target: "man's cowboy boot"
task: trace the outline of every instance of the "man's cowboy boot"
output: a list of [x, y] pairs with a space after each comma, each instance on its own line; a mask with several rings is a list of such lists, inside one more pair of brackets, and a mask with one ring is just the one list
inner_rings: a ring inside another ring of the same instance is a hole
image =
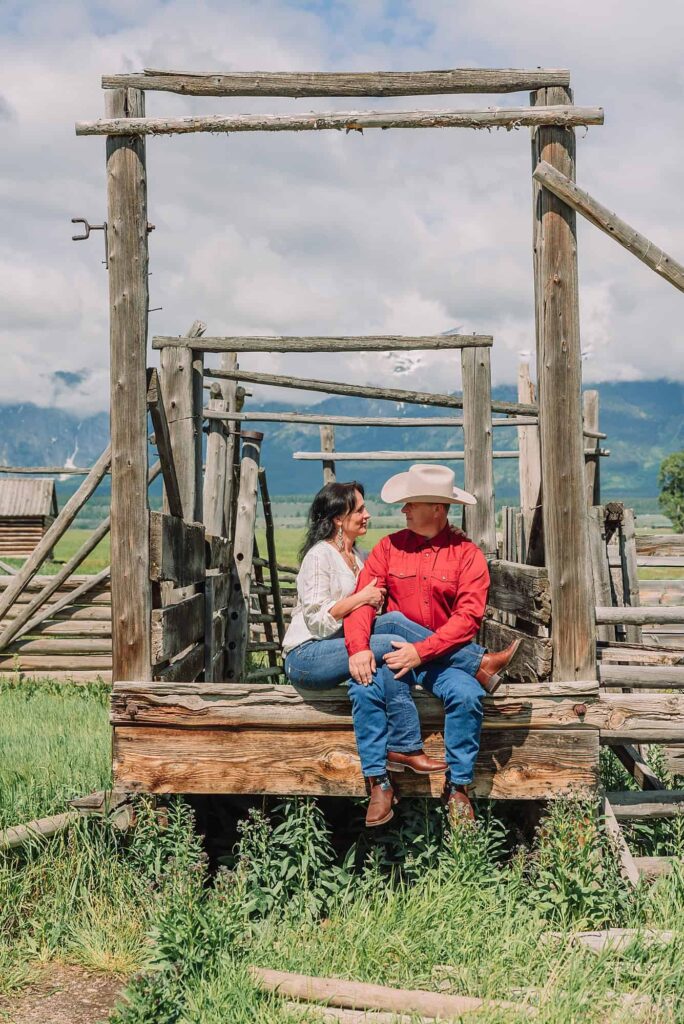
[[394, 815], [393, 804], [397, 802], [394, 795], [394, 789], [389, 778], [386, 774], [382, 776], [368, 778], [367, 783], [370, 788], [370, 798], [365, 821], [366, 827], [374, 827], [382, 825], [389, 821]]
[[423, 749], [412, 753], [388, 752], [387, 757], [387, 770], [393, 772], [402, 772], [407, 769], [419, 775], [426, 775], [440, 773], [447, 771], [447, 765], [445, 761], [433, 758], [426, 754]]
[[452, 827], [468, 822], [474, 822], [475, 816], [472, 804], [466, 792], [465, 786], [453, 784], [447, 781], [443, 794], [443, 798], [447, 811], [447, 815], [449, 822]]
[[521, 639], [516, 639], [507, 648], [497, 653], [486, 653], [483, 657], [475, 678], [489, 694], [493, 694], [499, 687], [502, 681], [502, 674], [512, 661], [522, 641]]

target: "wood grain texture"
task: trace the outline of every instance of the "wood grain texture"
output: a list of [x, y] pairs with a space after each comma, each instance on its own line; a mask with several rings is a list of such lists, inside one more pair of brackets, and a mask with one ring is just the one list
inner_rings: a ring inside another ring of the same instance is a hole
[[657, 666], [655, 665], [674, 666], [684, 663], [684, 653], [674, 650], [663, 649], [656, 646], [649, 646], [645, 644], [636, 646], [619, 642], [615, 642], [601, 647], [601, 664], [606, 665]]
[[223, 536], [213, 536], [205, 532], [205, 540], [206, 562], [207, 569], [215, 569], [224, 572], [230, 571], [231, 563], [231, 549], [230, 544], [227, 538]]
[[[603, 813], [604, 827], [613, 840], [619, 857], [621, 874], [626, 881], [635, 887], [639, 882], [639, 871], [616, 817], [609, 795], [605, 795], [603, 802]], [[610, 794], [611, 798], [616, 794]]]
[[513, 613], [529, 622], [545, 625], [549, 623], [551, 616], [551, 605], [550, 588], [547, 569], [540, 567], [530, 566], [497, 559], [489, 562], [490, 584], [488, 603], [496, 609]]
[[[529, 418], [518, 417], [519, 482], [520, 504], [522, 519], [522, 537], [523, 543], [520, 560], [535, 565], [543, 565], [543, 531], [541, 527], [542, 517], [541, 462], [538, 420], [530, 422]], [[530, 374], [529, 362], [521, 359], [518, 369], [518, 401], [522, 404], [536, 404], [536, 390]]]
[[[210, 420], [208, 427], [203, 488], [203, 510], [204, 524], [208, 533], [219, 536], [224, 534], [224, 521], [225, 491], [227, 472], [227, 436], [226, 429], [220, 420]], [[229, 403], [223, 396], [221, 384], [215, 382], [211, 384], [209, 409], [219, 412], [228, 411]], [[226, 387], [230, 386], [229, 382], [225, 382]]]
[[[335, 451], [335, 461], [385, 461], [390, 462], [413, 461], [468, 461], [468, 452], [456, 450], [426, 451], [422, 450], [408, 451], [395, 451]], [[294, 451], [291, 457], [297, 461], [320, 461], [324, 463], [331, 461], [328, 449], [316, 452]], [[511, 450], [493, 451], [489, 457], [499, 459], [518, 459], [518, 452]]]
[[614, 686], [641, 689], [684, 689], [684, 665], [628, 665], [612, 664], [603, 662], [598, 665], [599, 679], [602, 686]]
[[[598, 437], [595, 444], [596, 454], [585, 454], [585, 474], [587, 506], [590, 507], [600, 505], [600, 461], [598, 453], [600, 447]], [[599, 420], [599, 392], [593, 389], [584, 391], [582, 396], [583, 418], [583, 425], [586, 437], [586, 431], [598, 432]]]
[[[605, 519], [605, 510], [603, 506], [593, 505], [588, 508], [588, 535], [592, 572], [592, 577], [594, 600], [597, 606], [607, 606], [613, 603], [613, 592], [607, 550]], [[597, 623], [596, 638], [601, 641], [614, 641], [616, 637], [615, 626], [608, 624]]]
[[494, 558], [497, 552], [495, 518], [494, 487], [492, 455], [491, 400], [491, 381], [490, 350], [486, 348], [462, 349], [461, 361], [464, 428], [464, 489], [476, 497], [477, 505], [464, 507], [465, 527], [471, 540], [479, 546], [487, 558]]
[[[635, 519], [633, 510], [629, 508], [624, 508], [619, 530], [619, 544], [622, 578], [623, 603], [634, 608], [640, 605], [640, 595], [637, 562]], [[631, 643], [639, 644], [643, 641], [642, 631], [637, 620], [628, 616], [624, 621], [626, 625], [626, 640]], [[661, 621], [669, 622], [674, 620], [667, 618]]]
[[151, 635], [151, 649], [153, 664], [157, 665], [175, 657], [204, 635], [204, 594], [195, 594], [176, 604], [152, 610]]
[[226, 649], [225, 672], [228, 679], [235, 680], [240, 677], [244, 665], [249, 633], [249, 604], [253, 573], [252, 565], [257, 504], [259, 462], [263, 435], [257, 432], [243, 433], [243, 441], [240, 468], [240, 479], [233, 545], [233, 564], [231, 568], [234, 596], [231, 603], [226, 632]]
[[190, 647], [169, 664], [155, 669], [154, 679], [163, 683], [176, 685], [178, 680], [188, 680], [190, 685], [203, 671], [205, 662], [203, 642], [199, 642]]
[[[596, 607], [596, 622], [601, 623], [621, 623], [641, 625], [648, 624], [684, 624], [684, 608], [658, 606], [643, 606], [631, 607], [627, 606], [615, 607]], [[635, 642], [629, 638], [627, 642]]]
[[170, 514], [183, 519], [183, 510], [168, 424], [160, 384], [158, 371], [154, 368], [147, 368], [147, 404], [151, 419], [164, 482], [165, 493]]
[[[117, 725], [114, 730], [114, 776], [118, 785], [126, 790], [165, 793], [256, 793], [363, 796], [365, 791], [352, 729], [318, 731], [309, 729], [281, 731], [266, 729], [184, 729]], [[484, 733], [473, 789], [476, 795], [496, 799], [543, 799], [563, 794], [594, 794], [597, 785], [598, 737], [597, 730], [533, 731], [501, 730]], [[402, 776], [402, 791], [409, 795], [439, 795], [443, 785], [443, 776], [420, 777], [407, 773]], [[440, 734], [436, 733], [425, 737], [426, 750], [435, 757], [444, 753]]]
[[587, 705], [586, 723], [599, 729], [602, 743], [623, 740], [641, 743], [684, 742], [684, 695], [678, 694], [636, 693], [602, 693], [599, 700]]
[[275, 527], [265, 468], [261, 467], [259, 471], [259, 485], [262, 502], [266, 537], [272, 600], [274, 611], [274, 618], [280, 644], [282, 645], [285, 633], [285, 628], [280, 583], [277, 567], [277, 554], [275, 534]]
[[170, 581], [179, 587], [203, 582], [205, 574], [205, 530], [201, 523], [188, 523], [174, 516], [151, 510], [149, 517], [150, 580], [157, 582]]
[[442, 70], [409, 72], [399, 71], [351, 72], [227, 72], [189, 73], [165, 70], [145, 69], [144, 73], [102, 76], [102, 89], [130, 87], [191, 95], [212, 96], [273, 96], [288, 97], [397, 96], [526, 91], [549, 85], [569, 86], [570, 74], [566, 69], [495, 69], [466, 68]]
[[[542, 463], [544, 542], [552, 596], [553, 617], [554, 675], [558, 678], [586, 677], [595, 671], [595, 626], [592, 613], [593, 598], [584, 479], [584, 447], [581, 412], [581, 362], [575, 213], [543, 188], [538, 202], [538, 271], [535, 278], [538, 319], [537, 363], [539, 378], [539, 425]], [[567, 128], [539, 127], [535, 137], [541, 158], [572, 179], [575, 172], [575, 134]], [[565, 89], [547, 89], [540, 102], [571, 103], [571, 94]]]
[[[640, 534], [636, 536], [636, 546], [637, 554], [655, 557], [662, 555], [684, 556], [684, 535], [674, 533], [672, 534], [656, 534], [648, 535]], [[642, 581], [640, 586], [647, 585], [650, 581]]]
[[[335, 460], [324, 456], [335, 451], [335, 433], [334, 426], [330, 424], [326, 424], [319, 427], [320, 441], [323, 456], [322, 461], [323, 484], [334, 483], [336, 479], [335, 466]], [[293, 454], [293, 458], [299, 458], [313, 454], [318, 455], [318, 453], [305, 453], [299, 452]]]
[[666, 817], [673, 817], [684, 812], [684, 790], [667, 790], [647, 793], [629, 791], [613, 792], [608, 795], [616, 818], [620, 820], [650, 820]]
[[[414, 404], [452, 408], [463, 408], [463, 397], [388, 388], [372, 387], [286, 376], [243, 370], [229, 371], [219, 368], [205, 368], [205, 374], [210, 377], [234, 380], [250, 383], [263, 384], [299, 390], [304, 390], [355, 397], [369, 398]], [[491, 411], [513, 415], [522, 414], [537, 414], [537, 406], [496, 401], [491, 403]]]
[[[300, 336], [276, 336], [256, 337], [246, 336], [224, 337], [203, 337], [194, 348], [207, 352], [258, 352], [273, 353], [306, 352], [379, 351], [454, 350], [471, 347], [487, 347], [494, 343], [491, 335], [385, 336], [336, 336], [322, 337]], [[152, 349], [170, 346], [181, 347], [188, 344], [183, 338], [164, 336], [153, 337]]]
[[542, 160], [534, 171], [535, 180], [574, 211], [578, 212], [593, 224], [616, 241], [660, 276], [676, 287], [679, 291], [684, 291], [684, 266], [609, 210], [576, 184], [562, 169]]
[[522, 642], [514, 660], [505, 674], [508, 679], [528, 683], [546, 679], [551, 675], [553, 663], [553, 650], [552, 641], [547, 638], [535, 637], [487, 617], [483, 623], [482, 629], [483, 643], [489, 650], [499, 651], [520, 637]]
[[203, 133], [306, 131], [328, 131], [361, 132], [367, 129], [461, 128], [476, 129], [504, 128], [508, 130], [527, 126], [548, 125], [563, 127], [599, 125], [604, 121], [603, 109], [599, 107], [548, 106], [536, 108], [514, 107], [457, 110], [447, 109], [397, 111], [352, 111], [316, 112], [301, 114], [269, 115], [262, 114], [195, 116], [163, 118], [140, 117], [132, 120], [114, 117], [76, 123], [76, 135], [117, 137]]
[[[111, 521], [113, 636], [113, 672], [117, 678], [151, 677], [150, 638], [151, 590], [149, 579], [149, 554], [147, 484], [148, 461], [146, 379], [147, 322], [149, 301], [148, 276], [146, 159], [144, 139], [130, 135], [107, 139], [108, 249], [109, 262], [112, 472]], [[107, 113], [127, 123], [128, 118], [144, 118], [144, 94], [135, 90], [118, 90], [105, 94]]]

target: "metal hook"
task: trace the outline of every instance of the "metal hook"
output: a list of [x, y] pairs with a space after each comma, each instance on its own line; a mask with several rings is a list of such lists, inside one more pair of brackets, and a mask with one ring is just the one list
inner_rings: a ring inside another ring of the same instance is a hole
[[108, 233], [106, 221], [99, 225], [92, 225], [84, 218], [76, 217], [71, 219], [72, 224], [81, 223], [84, 227], [86, 233], [72, 235], [72, 240], [76, 241], [81, 240], [87, 240], [90, 236], [91, 231], [103, 231], [105, 254], [104, 264], [106, 269], [108, 269]]

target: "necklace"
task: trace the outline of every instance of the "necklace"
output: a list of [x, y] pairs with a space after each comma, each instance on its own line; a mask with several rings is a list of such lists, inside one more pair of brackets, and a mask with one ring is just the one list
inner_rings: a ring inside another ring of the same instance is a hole
[[335, 545], [336, 548], [342, 556], [349, 567], [356, 577], [359, 574], [360, 570], [353, 552], [348, 552], [344, 549], [340, 549]]

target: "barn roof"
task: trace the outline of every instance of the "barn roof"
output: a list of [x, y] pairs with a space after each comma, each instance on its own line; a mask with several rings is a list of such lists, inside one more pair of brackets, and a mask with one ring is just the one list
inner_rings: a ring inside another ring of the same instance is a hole
[[57, 512], [57, 504], [54, 480], [41, 478], [13, 478], [0, 478], [0, 517], [43, 516], [55, 516]]

